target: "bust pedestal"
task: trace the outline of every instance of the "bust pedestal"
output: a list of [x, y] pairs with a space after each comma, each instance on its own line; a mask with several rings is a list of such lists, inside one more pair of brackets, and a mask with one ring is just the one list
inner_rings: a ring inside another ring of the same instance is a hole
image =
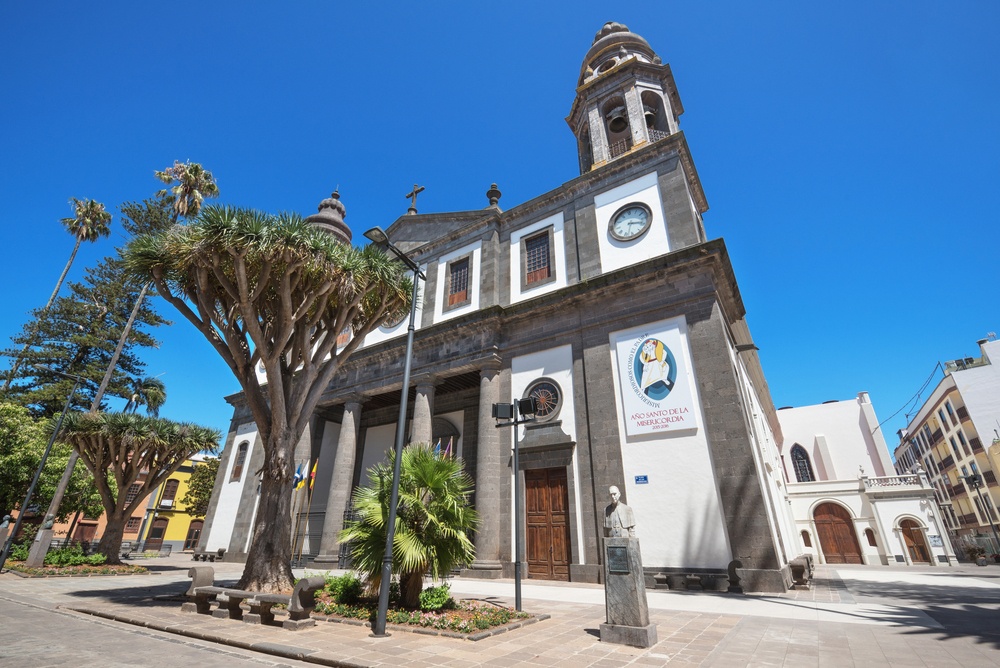
[[657, 642], [656, 625], [650, 623], [641, 560], [639, 540], [633, 537], [606, 537], [603, 543], [606, 604], [606, 623], [600, 625], [600, 641], [646, 648], [650, 647]]

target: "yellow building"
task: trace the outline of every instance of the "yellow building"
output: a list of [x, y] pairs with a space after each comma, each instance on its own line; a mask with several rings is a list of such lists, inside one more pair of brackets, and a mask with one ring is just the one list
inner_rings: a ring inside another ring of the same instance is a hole
[[211, 458], [205, 455], [198, 454], [190, 458], [150, 495], [140, 530], [144, 550], [160, 550], [168, 547], [175, 552], [183, 550], [192, 551], [196, 548], [204, 523], [204, 517], [195, 517], [186, 512], [186, 507], [181, 501], [188, 492], [190, 478], [196, 464]]

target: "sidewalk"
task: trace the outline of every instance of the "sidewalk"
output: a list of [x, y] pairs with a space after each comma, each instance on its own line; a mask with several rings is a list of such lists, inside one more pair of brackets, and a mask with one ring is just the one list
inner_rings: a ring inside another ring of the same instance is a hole
[[[370, 638], [368, 628], [320, 621], [314, 629], [292, 632], [180, 612], [177, 596], [187, 588], [190, 557], [181, 554], [143, 563], [156, 571], [150, 575], [114, 577], [23, 579], [11, 574], [0, 575], [0, 599], [70, 610], [283, 657], [332, 666], [605, 666], [685, 664], [711, 666], [1000, 666], [1000, 650], [995, 639], [950, 631], [920, 608], [887, 598], [884, 593], [904, 587], [935, 601], [946, 591], [960, 591], [963, 598], [977, 599], [995, 623], [1000, 592], [1000, 568], [909, 569], [890, 567], [818, 567], [814, 589], [777, 595], [733, 595], [708, 592], [647, 591], [651, 621], [657, 625], [658, 643], [647, 650], [599, 642], [599, 625], [605, 621], [603, 586], [529, 581], [522, 583], [523, 609], [551, 618], [477, 642], [396, 630], [386, 639]], [[513, 603], [513, 581], [450, 580], [455, 595]], [[243, 569], [241, 564], [216, 563], [216, 580], [235, 580]], [[855, 597], [850, 588], [865, 593]]]

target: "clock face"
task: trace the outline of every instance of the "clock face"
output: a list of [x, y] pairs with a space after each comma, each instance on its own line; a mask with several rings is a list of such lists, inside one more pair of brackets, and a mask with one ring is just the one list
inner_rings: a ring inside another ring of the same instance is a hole
[[648, 230], [651, 220], [651, 212], [645, 205], [637, 204], [628, 204], [615, 214], [610, 221], [609, 230], [612, 237], [621, 241], [627, 241], [637, 238]]

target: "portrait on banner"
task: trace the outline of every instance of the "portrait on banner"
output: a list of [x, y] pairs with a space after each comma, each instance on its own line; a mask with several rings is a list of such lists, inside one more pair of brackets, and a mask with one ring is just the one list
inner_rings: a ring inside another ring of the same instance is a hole
[[681, 319], [673, 319], [645, 327], [612, 334], [612, 350], [616, 358], [626, 432], [630, 435], [646, 434], [671, 430], [691, 429], [697, 427], [691, 383], [693, 378], [687, 346], [685, 322]]

